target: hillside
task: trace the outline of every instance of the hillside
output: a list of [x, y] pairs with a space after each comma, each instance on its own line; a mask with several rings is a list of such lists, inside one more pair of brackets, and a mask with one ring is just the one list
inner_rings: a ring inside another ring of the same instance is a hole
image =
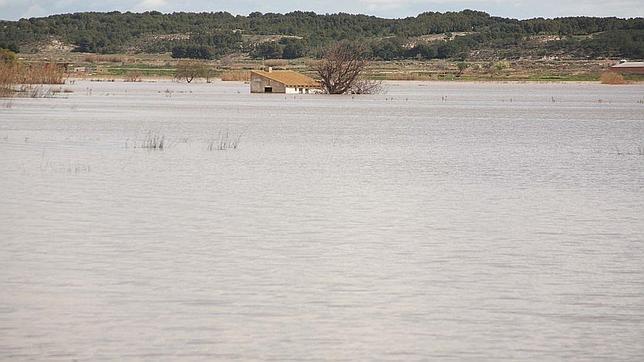
[[228, 13], [180, 13], [164, 14], [157, 12], [133, 13], [78, 13], [0, 22], [0, 46], [25, 53], [33, 53], [54, 45], [63, 50], [102, 54], [119, 53], [171, 53], [176, 58], [216, 59], [232, 54], [246, 54], [259, 59], [313, 57], [320, 55], [320, 49], [330, 42], [347, 39], [364, 43], [371, 58], [383, 60], [410, 59], [441, 59], [464, 60], [536, 58], [551, 57], [573, 59], [624, 58], [644, 58], [644, 18], [623, 19], [613, 18], [578, 17], [522, 20], [495, 17], [483, 12], [465, 10], [460, 12], [435, 13], [429, 12], [402, 19], [386, 19], [363, 15], [338, 14], [322, 15], [309, 12], [294, 12], [286, 14], [252, 13], [247, 16], [234, 16]]

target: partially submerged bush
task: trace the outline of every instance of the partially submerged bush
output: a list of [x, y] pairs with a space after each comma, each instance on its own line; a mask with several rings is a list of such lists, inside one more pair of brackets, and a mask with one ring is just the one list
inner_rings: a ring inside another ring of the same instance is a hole
[[224, 133], [220, 132], [217, 139], [213, 138], [208, 144], [208, 150], [211, 151], [216, 150], [220, 150], [237, 149], [241, 138], [241, 134], [234, 136], [230, 136], [228, 131]]
[[141, 149], [142, 148], [153, 150], [163, 150], [165, 146], [165, 136], [161, 135], [157, 134], [159, 133], [148, 132], [147, 136], [146, 137], [141, 145]]
[[603, 73], [602, 73], [600, 77], [600, 82], [603, 84], [609, 84], [613, 85], [626, 84], [626, 81], [622, 75], [616, 72], [608, 71]]
[[124, 81], [127, 82], [141, 82], [142, 80], [142, 73], [139, 71], [135, 71], [129, 71], [125, 76]]
[[354, 94], [379, 94], [384, 92], [381, 81], [377, 80], [359, 79], [355, 81], [350, 90], [349, 93]]
[[208, 67], [206, 64], [196, 61], [179, 61], [176, 67], [175, 74], [175, 78], [180, 81], [184, 79], [187, 83], [191, 83], [195, 78], [206, 77], [208, 71]]
[[23, 84], [63, 84], [65, 83], [63, 67], [53, 63], [36, 63], [38, 64], [19, 65], [18, 79], [18, 83]]
[[45, 87], [41, 85], [34, 85], [36, 86], [28, 85], [22, 85], [20, 88], [19, 93], [24, 96], [31, 98], [50, 98], [54, 97], [55, 91], [50, 87]]
[[0, 62], [0, 97], [9, 97], [13, 95], [16, 82], [17, 78], [17, 65], [15, 64]]
[[16, 85], [23, 85], [19, 91], [31, 96], [40, 97], [44, 94], [37, 86], [34, 90], [23, 86], [26, 85], [54, 84], [64, 84], [64, 69], [60, 66], [50, 63], [22, 64], [15, 62], [0, 62], [0, 97], [7, 97], [12, 96], [17, 92]]

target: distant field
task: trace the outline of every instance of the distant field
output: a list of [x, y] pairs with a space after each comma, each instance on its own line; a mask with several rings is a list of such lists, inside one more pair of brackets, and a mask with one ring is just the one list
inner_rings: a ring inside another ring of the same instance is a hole
[[[503, 81], [598, 81], [601, 75], [615, 60], [580, 60], [540, 59], [538, 60], [476, 61], [464, 62], [441, 60], [419, 60], [373, 61], [368, 71], [368, 77], [373, 79], [390, 80]], [[69, 68], [73, 77], [121, 78], [132, 72], [137, 72], [146, 77], [170, 78], [174, 76], [175, 67], [179, 60], [171, 58], [169, 54], [120, 54], [102, 55], [66, 52], [50, 52], [48, 53], [20, 54], [24, 61], [31, 62], [53, 61], [70, 64]], [[224, 60], [199, 61], [212, 67], [214, 77], [231, 72], [252, 70], [271, 66], [275, 69], [289, 69], [313, 75], [311, 66], [316, 60], [308, 58], [289, 60], [276, 59], [263, 61], [241, 56]], [[626, 75], [626, 79], [632, 81], [644, 81], [644, 75]]]

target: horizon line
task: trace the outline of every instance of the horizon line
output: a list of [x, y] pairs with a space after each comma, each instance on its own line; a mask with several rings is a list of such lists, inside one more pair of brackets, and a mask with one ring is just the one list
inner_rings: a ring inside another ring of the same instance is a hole
[[165, 15], [169, 15], [181, 13], [186, 14], [204, 14], [227, 13], [233, 16], [249, 17], [252, 13], [259, 13], [263, 15], [273, 14], [278, 15], [286, 15], [294, 13], [311, 13], [321, 16], [343, 15], [364, 16], [389, 20], [402, 20], [411, 18], [415, 18], [421, 15], [429, 13], [441, 14], [454, 13], [460, 13], [466, 11], [484, 13], [493, 18], [508, 19], [522, 21], [526, 20], [541, 19], [551, 20], [569, 18], [599, 18], [634, 19], [642, 19], [642, 16], [625, 17], [621, 17], [613, 15], [607, 16], [575, 15], [571, 15], [551, 17], [540, 16], [527, 18], [513, 17], [506, 17], [492, 14], [486, 11], [466, 8], [461, 10], [439, 11], [431, 11], [431, 10], [420, 12], [415, 15], [411, 15], [403, 17], [384, 17], [367, 13], [347, 12], [343, 11], [335, 12], [319, 13], [315, 11], [307, 10], [294, 10], [286, 12], [268, 12], [254, 11], [247, 13], [236, 13], [224, 10], [214, 11], [215, 10], [205, 11], [176, 11], [166, 12], [158, 10], [152, 10], [138, 11], [126, 10], [92, 11], [94, 10], [83, 11], [54, 13], [47, 15], [32, 17], [23, 17], [15, 19], [0, 19], [2, 21], [13, 22], [23, 20], [47, 18], [48, 17], [88, 13], [101, 14], [117, 13], [124, 14], [142, 14], [155, 12]]

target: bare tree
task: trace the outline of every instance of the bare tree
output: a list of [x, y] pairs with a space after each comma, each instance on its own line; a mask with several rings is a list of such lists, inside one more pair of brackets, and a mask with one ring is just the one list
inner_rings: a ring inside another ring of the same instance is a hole
[[354, 83], [350, 90], [350, 93], [355, 94], [376, 94], [383, 93], [384, 91], [381, 81], [377, 80], [373, 80], [362, 78], [357, 79]]
[[455, 65], [457, 66], [458, 70], [457, 76], [460, 77], [466, 69], [470, 67], [470, 64], [465, 62], [459, 62]]
[[322, 60], [315, 65], [314, 68], [318, 75], [322, 86], [325, 92], [331, 94], [360, 93], [372, 93], [380, 89], [380, 83], [364, 79], [363, 74], [368, 64], [366, 57], [366, 51], [363, 45], [347, 42], [340, 42], [328, 48], [325, 53]]
[[213, 81], [211, 80], [215, 75], [215, 71], [213, 67], [206, 65], [205, 65], [203, 69], [203, 73], [202, 75], [205, 79], [207, 83], [211, 83]]
[[195, 78], [204, 77], [207, 71], [207, 67], [199, 62], [193, 61], [181, 61], [176, 65], [175, 76], [178, 80], [184, 80], [188, 83], [191, 83]]

